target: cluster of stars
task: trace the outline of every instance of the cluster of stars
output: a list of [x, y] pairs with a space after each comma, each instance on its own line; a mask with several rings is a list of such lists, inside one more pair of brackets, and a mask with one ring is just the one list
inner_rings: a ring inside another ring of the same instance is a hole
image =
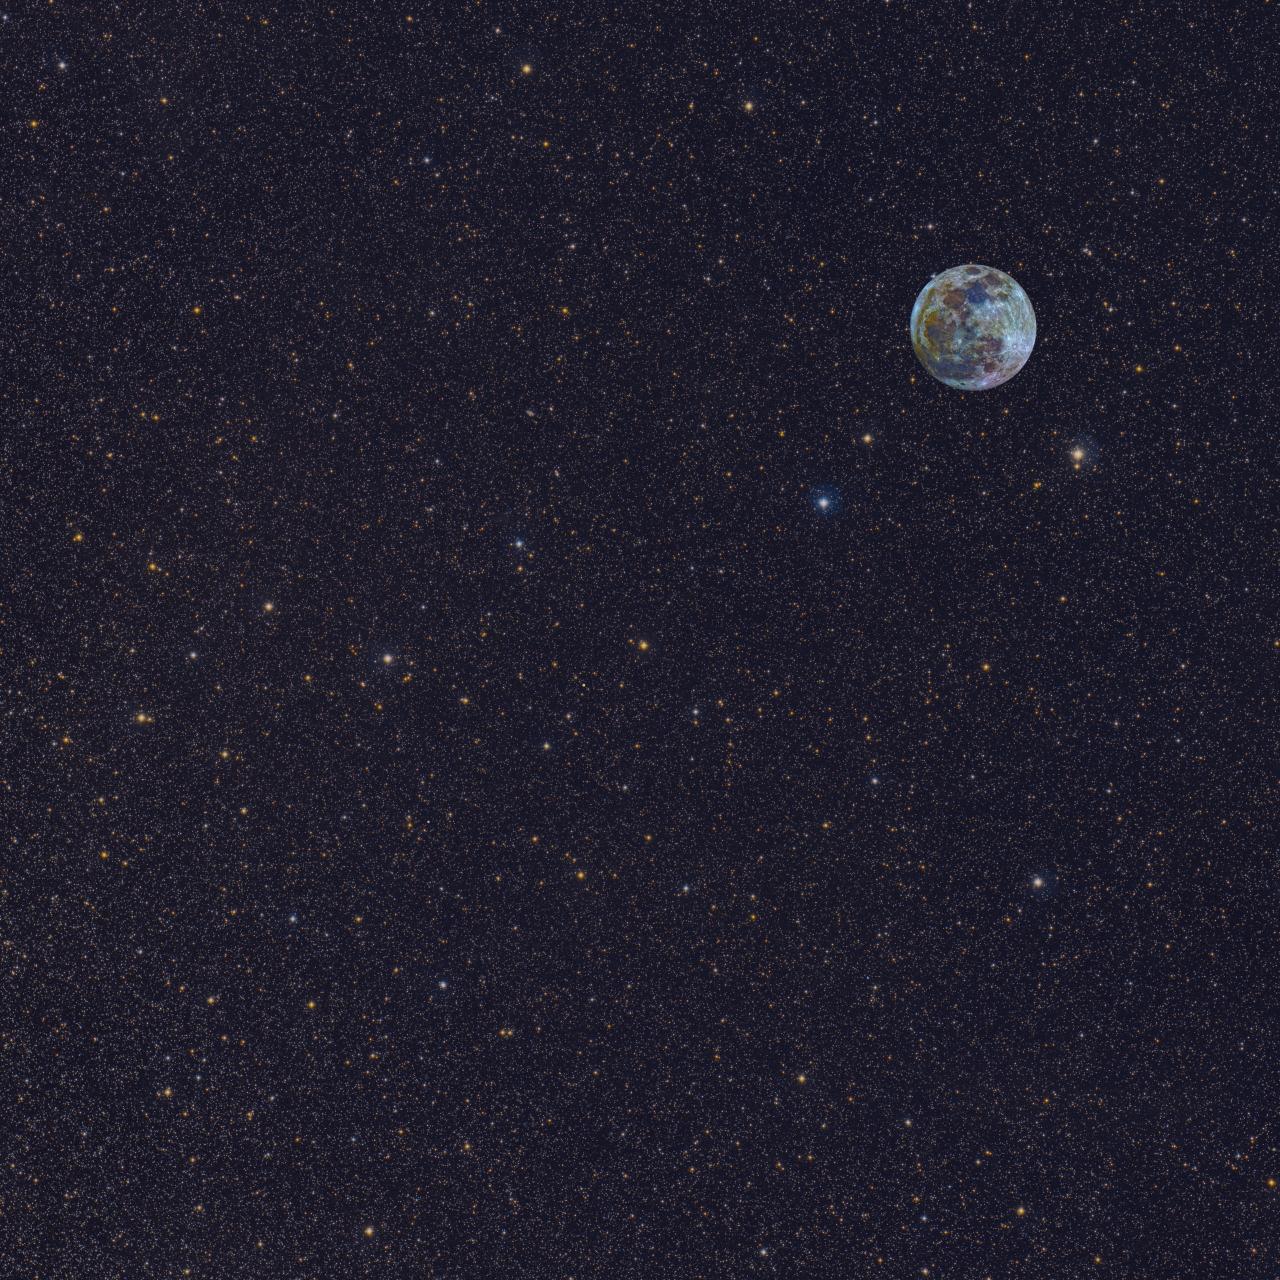
[[[1201, 1199], [1231, 1200], [1236, 1271], [1268, 1271], [1280, 1160], [1262, 1086], [1280, 1045], [1257, 1007], [1276, 906], [1265, 893], [1268, 736], [1265, 506], [1253, 469], [1270, 445], [1255, 247], [1269, 127], [1240, 16], [1205, 35], [1132, 8], [1119, 22], [1026, 23], [1010, 60], [976, 11], [963, 42], [889, 3], [820, 15], [805, 33], [785, 9], [695, 30], [592, 13], [453, 23], [441, 58], [433, 19], [325, 20], [325, 39], [271, 16], [141, 25], [112, 10], [72, 35], [55, 13], [14, 15], [12, 138], [32, 171], [13, 207], [13, 421], [19, 434], [8, 716], [38, 744], [5, 766], [13, 872], [3, 882], [5, 967], [23, 986], [11, 1252], [41, 1276], [108, 1249], [140, 1274], [295, 1273], [464, 1265], [516, 1240], [527, 1272], [583, 1275], [603, 1258], [647, 1259], [658, 1274], [940, 1275], [1083, 1271], [1140, 1240], [1142, 1274], [1210, 1274], [1217, 1258], [1194, 1230]], [[972, 255], [1025, 271], [1059, 344], [1010, 388], [977, 396], [923, 395], [903, 329], [917, 275]], [[1078, 71], [1103, 40], [1136, 79]], [[80, 1133], [74, 1167], [37, 1133]], [[1172, 1088], [1157, 1106], [1133, 1082]]]

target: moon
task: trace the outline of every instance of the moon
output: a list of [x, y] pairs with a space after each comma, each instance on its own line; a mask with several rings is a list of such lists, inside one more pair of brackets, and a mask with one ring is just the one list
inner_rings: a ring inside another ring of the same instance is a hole
[[1011, 276], [991, 266], [964, 264], [939, 273], [928, 281], [917, 297], [911, 313], [910, 328], [914, 350], [921, 364], [933, 377], [951, 387], [967, 391], [991, 389], [1008, 381], [1024, 367], [1036, 341], [1036, 318], [1027, 294]]

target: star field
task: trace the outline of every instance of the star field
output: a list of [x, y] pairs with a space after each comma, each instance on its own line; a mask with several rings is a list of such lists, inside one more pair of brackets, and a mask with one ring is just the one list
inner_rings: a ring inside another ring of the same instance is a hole
[[[3, 515], [0, 987], [4, 1159], [0, 1166], [0, 1274], [34, 1280], [197, 1277], [684, 1278], [1266, 1278], [1280, 1273], [1280, 1036], [1276, 1029], [1276, 380], [1272, 344], [1276, 20], [1271, 8], [907, 6], [742, 5], [730, 13], [573, 5], [13, 8], [0, 24], [5, 116]], [[906, 326], [914, 297], [932, 274], [965, 261], [999, 266], [1028, 291], [1040, 331], [1027, 366], [1003, 387], [967, 395], [935, 382], [915, 360]]]

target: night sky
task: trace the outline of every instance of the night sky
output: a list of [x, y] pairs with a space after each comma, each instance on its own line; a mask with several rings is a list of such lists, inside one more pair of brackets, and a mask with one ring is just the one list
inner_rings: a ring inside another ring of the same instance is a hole
[[[1280, 1275], [1280, 1024], [1276, 1023], [1277, 571], [1274, 158], [1277, 21], [1269, 6], [768, 5], [699, 10], [617, 4], [390, 6], [67, 5], [14, 5], [0, 22], [3, 125], [0, 734], [0, 1275], [41, 1280], [418, 1277], [536, 1280], [1247, 1278]], [[907, 318], [931, 275], [969, 261], [1008, 271], [1035, 306], [1040, 336], [1027, 366], [1003, 387], [967, 394], [933, 380], [914, 358]]]

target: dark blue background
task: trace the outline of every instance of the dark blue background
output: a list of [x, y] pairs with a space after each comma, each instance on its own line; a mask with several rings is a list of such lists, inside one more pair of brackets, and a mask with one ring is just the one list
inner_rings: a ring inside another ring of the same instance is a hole
[[[1274, 16], [1269, 9], [875, 5], [686, 11], [603, 5], [390, 7], [30, 6], [0, 25], [8, 111], [3, 245], [4, 855], [0, 884], [7, 1131], [0, 1181], [0, 1258], [7, 1276], [856, 1277], [1265, 1277], [1277, 1272], [1275, 949], [1275, 358], [1264, 265], [1274, 258]], [[1010, 271], [1033, 299], [1040, 338], [1026, 369], [1000, 389], [966, 396], [933, 382], [914, 362], [906, 320], [929, 275], [968, 260]]]

